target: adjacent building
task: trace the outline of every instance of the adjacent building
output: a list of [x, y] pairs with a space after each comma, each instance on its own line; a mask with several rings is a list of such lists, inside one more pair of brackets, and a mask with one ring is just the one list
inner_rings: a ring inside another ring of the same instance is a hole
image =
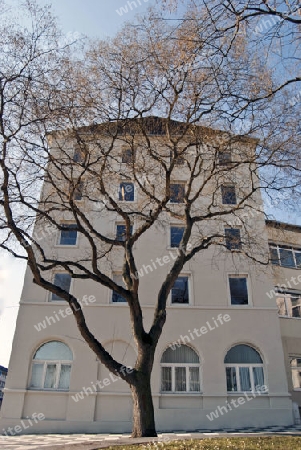
[[6, 379], [8, 371], [8, 369], [0, 365], [0, 409], [2, 404], [3, 398], [3, 391], [5, 384]]
[[[198, 254], [185, 265], [171, 292], [167, 309], [167, 321], [157, 348], [152, 379], [152, 388], [157, 429], [163, 431], [217, 429], [221, 427], [248, 427], [292, 424], [294, 420], [292, 401], [301, 407], [301, 328], [300, 311], [301, 277], [301, 228], [265, 220], [260, 192], [256, 189], [244, 209], [231, 218], [208, 220], [208, 230], [195, 230], [192, 239], [197, 239], [197, 233], [210, 233], [214, 226], [224, 237], [225, 246], [213, 245]], [[29, 267], [26, 272], [1, 415], [1, 429], [14, 426], [22, 419], [42, 412], [46, 418], [23, 432], [127, 432], [131, 431], [132, 411], [130, 390], [126, 384], [109, 373], [82, 339], [65, 302], [34, 284]], [[56, 284], [72, 292], [80, 299], [90, 328], [114, 357], [127, 366], [135, 365], [136, 351], [131, 331], [127, 304], [121, 296], [87, 280], [72, 279], [64, 269], [48, 274]], [[166, 212], [159, 225], [151, 228], [135, 246], [135, 254], [141, 285], [140, 296], [147, 330], [151, 322], [154, 310], [154, 297], [177, 254], [183, 232], [182, 222]], [[88, 241], [77, 231], [72, 214], [62, 211], [60, 218], [67, 228], [60, 231], [37, 224], [35, 231], [40, 243], [55, 257], [77, 258], [89, 252]], [[112, 192], [117, 191], [117, 201], [126, 207], [140, 204], [149, 213], [141, 190], [130, 176], [130, 167], [133, 155], [125, 143], [125, 134], [116, 139], [114, 164], [118, 164], [120, 176], [110, 177]], [[214, 209], [237, 204], [250, 186], [250, 171], [241, 165], [235, 177], [225, 173], [210, 185], [214, 190]], [[124, 240], [125, 226], [117, 212], [106, 209], [97, 210], [83, 198], [83, 185], [77, 185], [76, 198], [97, 230], [108, 237]], [[219, 140], [214, 132], [207, 140], [206, 157], [218, 158], [214, 163], [224, 166], [244, 154], [255, 154], [256, 140], [239, 137], [228, 151], [215, 152]], [[171, 208], [177, 208], [182, 201], [187, 175], [184, 163], [179, 161], [172, 184]], [[116, 248], [112, 256], [108, 256], [104, 270], [121, 285], [122, 255]], [[77, 163], [82, 157], [76, 143], [64, 137], [64, 151]], [[263, 266], [243, 255], [242, 245], [252, 245], [255, 255], [267, 261], [271, 252], [271, 264]], [[153, 131], [146, 138], [158, 149], [162, 144], [162, 134]], [[202, 195], [197, 206], [200, 212], [209, 207], [206, 196]], [[42, 197], [49, 199], [52, 193], [46, 184]], [[103, 143], [108, 137], [100, 131], [97, 140]], [[53, 155], [60, 151], [53, 142]], [[89, 146], [97, 153], [92, 140]], [[161, 189], [158, 180], [154, 189]], [[134, 231], [138, 222], [132, 221]]]

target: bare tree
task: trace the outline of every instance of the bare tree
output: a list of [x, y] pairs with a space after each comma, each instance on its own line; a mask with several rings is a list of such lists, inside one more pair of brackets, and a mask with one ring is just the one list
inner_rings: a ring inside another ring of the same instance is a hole
[[[264, 243], [253, 233], [255, 217], [262, 216], [260, 188], [279, 188], [279, 179], [269, 173], [260, 180], [258, 169], [280, 165], [298, 170], [293, 164], [292, 153], [284, 154], [277, 140], [268, 147], [250, 135], [256, 132], [264, 137], [273, 135], [270, 122], [275, 111], [284, 111], [268, 95], [274, 82], [272, 74], [263, 64], [261, 55], [250, 51], [243, 35], [233, 42], [231, 34], [222, 35], [212, 24], [210, 15], [205, 9], [202, 23], [194, 21], [190, 26], [165, 24], [153, 13], [134, 27], [128, 26], [114, 40], [93, 44], [82, 59], [72, 60], [71, 55], [57, 48], [57, 33], [53, 21], [46, 11], [28, 2], [34, 25], [32, 30], [7, 29], [2, 33], [1, 58], [0, 164], [1, 170], [0, 220], [1, 248], [27, 261], [35, 283], [62, 298], [71, 306], [80, 334], [106, 367], [130, 385], [133, 401], [133, 436], [155, 436], [156, 432], [150, 380], [156, 348], [166, 320], [167, 298], [184, 265], [198, 253], [212, 247], [222, 257], [268, 265]], [[95, 331], [90, 330], [78, 298], [53, 282], [52, 274], [55, 269], [64, 269], [74, 278], [85, 279], [108, 288], [125, 298], [129, 306], [131, 325], [138, 354], [134, 369], [128, 371], [106, 351]], [[179, 251], [158, 292], [154, 293], [154, 314], [150, 329], [145, 329], [139, 287], [141, 282], [134, 248], [151, 228], [168, 223], [172, 218], [184, 229]], [[85, 250], [72, 258], [58, 253], [54, 258], [50, 243], [37, 238], [37, 231], [49, 227], [63, 231], [62, 217], [75, 224], [85, 243]], [[123, 236], [116, 236], [104, 231], [100, 224], [112, 215], [124, 224]], [[109, 271], [117, 257], [120, 262], [124, 285], [117, 284]], [[140, 201], [132, 203], [123, 200], [132, 195], [134, 184]], [[257, 102], [246, 101], [241, 92], [257, 95]], [[295, 188], [297, 182], [285, 180], [289, 189]], [[116, 179], [121, 177], [120, 190], [116, 193]], [[238, 223], [242, 234], [231, 232]], [[223, 189], [226, 201], [219, 201]], [[262, 74], [254, 81], [254, 72]]]

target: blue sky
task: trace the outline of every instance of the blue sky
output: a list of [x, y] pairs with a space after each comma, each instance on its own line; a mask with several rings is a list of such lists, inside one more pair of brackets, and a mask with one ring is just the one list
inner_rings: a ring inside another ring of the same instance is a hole
[[[38, 0], [38, 4], [42, 5], [47, 3], [52, 5], [54, 15], [58, 17], [59, 26], [67, 36], [72, 36], [85, 35], [91, 38], [104, 38], [108, 36], [112, 36], [124, 25], [126, 21], [133, 21], [136, 14], [143, 14], [149, 6], [155, 5], [156, 0], [114, 0], [110, 1], [104, 0]], [[15, 260], [10, 256], [0, 254], [0, 365], [8, 365], [19, 302], [23, 281], [25, 268], [24, 263]], [[277, 219], [293, 223], [298, 223], [298, 212], [291, 211], [284, 214], [281, 210], [269, 209], [269, 213], [274, 212]], [[7, 0], [6, 3], [14, 7], [16, 0]], [[123, 8], [122, 12], [119, 8]]]

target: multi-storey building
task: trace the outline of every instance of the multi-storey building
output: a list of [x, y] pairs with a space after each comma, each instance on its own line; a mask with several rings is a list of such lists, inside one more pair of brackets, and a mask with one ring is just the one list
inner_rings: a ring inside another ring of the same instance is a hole
[[[272, 292], [277, 280], [276, 252], [281, 262], [281, 246], [286, 240], [278, 238], [278, 229], [273, 222], [265, 222], [260, 191], [255, 189], [249, 197], [250, 179], [256, 172], [252, 159], [256, 145], [256, 140], [239, 137], [226, 151], [215, 150], [224, 136], [212, 131], [207, 140], [204, 152], [205, 170], [217, 167], [216, 177], [211, 179], [196, 202], [196, 210], [202, 213], [209, 208], [225, 210], [238, 204], [241, 198], [248, 198], [248, 202], [234, 213], [205, 221], [192, 233], [191, 242], [194, 246], [200, 232], [204, 236], [215, 230], [216, 240], [209, 248], [198, 253], [185, 265], [170, 294], [167, 309], [167, 320], [157, 348], [152, 375], [152, 388], [157, 430], [196, 429], [216, 429], [220, 427], [286, 425], [293, 423], [291, 391], [295, 402], [300, 400], [297, 392], [300, 376], [298, 370], [301, 354], [298, 336], [297, 304], [289, 292], [277, 300], [280, 313], [285, 312], [287, 319], [278, 317], [276, 299]], [[132, 412], [131, 394], [128, 385], [108, 372], [80, 336], [70, 309], [57, 295], [44, 290], [32, 281], [32, 273], [27, 268], [9, 368], [9, 373], [1, 416], [1, 429], [18, 424], [19, 420], [41, 412], [46, 418], [23, 432], [123, 432], [131, 430]], [[133, 245], [140, 281], [140, 297], [146, 329], [151, 325], [156, 295], [177, 254], [183, 233], [183, 223], [174, 211], [181, 206], [188, 177], [185, 162], [179, 160], [171, 182], [171, 196], [168, 211], [164, 211], [157, 226], [153, 226]], [[101, 285], [71, 277], [69, 273], [62, 269], [47, 273], [48, 279], [80, 298], [89, 328], [116, 359], [129, 367], [135, 364], [136, 350], [131, 331], [128, 306], [123, 297]], [[126, 133], [116, 138], [114, 145], [114, 171], [108, 175], [108, 190], [122, 208], [134, 208], [152, 215], [150, 207], [131, 173], [132, 152], [125, 143]], [[34, 234], [39, 243], [53, 258], [75, 260], [83, 255], [89, 256], [89, 246], [84, 236], [78, 232], [71, 211], [61, 210], [59, 219], [68, 229], [45, 228], [45, 223], [37, 223]], [[97, 209], [97, 197], [93, 198], [94, 181], [86, 177], [78, 183], [72, 194], [95, 228], [108, 238], [124, 240], [125, 228], [122, 217], [110, 208]], [[59, 134], [52, 142], [52, 154], [55, 159], [64, 147], [64, 157], [77, 164], [82, 156], [75, 141], [63, 134], [58, 146]], [[102, 270], [122, 285], [122, 248], [114, 248], [102, 263]], [[139, 174], [149, 181], [153, 175], [155, 193], [163, 187], [155, 166], [147, 167], [147, 161]], [[145, 138], [156, 149], [164, 146], [164, 133], [151, 130]], [[94, 142], [104, 142], [109, 138], [101, 130], [89, 142], [90, 152], [97, 154], [99, 147]], [[284, 269], [293, 272], [300, 267], [298, 247], [291, 252], [296, 267]], [[41, 198], [51, 199], [53, 188], [46, 183]], [[282, 229], [293, 242], [297, 227]], [[269, 242], [273, 243], [273, 266], [266, 265], [269, 258]], [[248, 258], [241, 249], [245, 246], [252, 247], [254, 259]], [[84, 184], [90, 185], [90, 199], [83, 198]], [[138, 159], [143, 155], [142, 137], [138, 136], [135, 146], [141, 147]], [[243, 155], [248, 155], [248, 163], [233, 165], [233, 161], [242, 161]], [[136, 217], [131, 224], [131, 232], [138, 228], [139, 221]], [[191, 157], [197, 151], [191, 143], [189, 150]], [[253, 187], [259, 181], [252, 178]], [[255, 262], [261, 258], [265, 265]]]
[[5, 385], [6, 377], [7, 377], [8, 369], [2, 366], [0, 366], [0, 406], [1, 408], [3, 397], [3, 389]]

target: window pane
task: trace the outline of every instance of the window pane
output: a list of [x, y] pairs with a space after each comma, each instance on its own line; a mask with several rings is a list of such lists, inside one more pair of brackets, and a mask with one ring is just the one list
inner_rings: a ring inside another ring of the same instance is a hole
[[122, 163], [130, 164], [133, 163], [134, 157], [133, 150], [131, 148], [127, 148], [122, 150]]
[[174, 348], [174, 349], [170, 347], [166, 349], [162, 356], [161, 361], [161, 363], [181, 363], [185, 364], [190, 363], [199, 363], [199, 358], [196, 352], [191, 348], [185, 345], [181, 345], [181, 346]]
[[73, 161], [79, 163], [83, 163], [85, 160], [87, 153], [87, 148], [83, 147], [85, 146], [79, 147], [81, 146], [76, 146], [75, 151], [74, 149]]
[[295, 252], [295, 256], [297, 267], [297, 268], [301, 268], [301, 252]]
[[56, 376], [57, 371], [56, 368], [57, 367], [56, 364], [48, 364], [47, 363], [45, 380], [44, 384], [44, 388], [51, 388], [51, 389], [55, 388]]
[[31, 388], [42, 388], [42, 381], [44, 364], [33, 364], [32, 369], [32, 373], [30, 385]]
[[226, 367], [226, 373], [227, 387], [227, 391], [230, 392], [237, 391], [237, 383], [236, 372], [236, 368], [234, 367]]
[[239, 368], [240, 382], [240, 390], [243, 391], [251, 391], [252, 389], [251, 384], [249, 367], [241, 367]]
[[233, 249], [241, 249], [242, 247], [240, 231], [240, 229], [231, 228], [229, 229], [225, 229], [226, 248], [230, 250]]
[[175, 391], [186, 391], [186, 368], [184, 367], [175, 367]]
[[172, 391], [172, 371], [171, 367], [162, 367], [162, 387], [161, 385], [162, 391]]
[[134, 201], [134, 184], [129, 182], [122, 182], [121, 184], [120, 182], [119, 195], [119, 200], [124, 201]]
[[[122, 303], [126, 302], [126, 299], [121, 295], [114, 291], [112, 293], [112, 302]], [[125, 286], [122, 275], [120, 274], [114, 274], [113, 276], [113, 280], [116, 284], [120, 286], [125, 287]]]
[[218, 160], [220, 165], [229, 165], [231, 162], [231, 152], [227, 151], [219, 151], [218, 154]]
[[83, 186], [84, 186], [83, 182], [79, 182], [74, 190], [74, 200], [76, 200], [78, 201], [82, 199], [83, 191]]
[[226, 186], [221, 186], [222, 198], [222, 203], [225, 204], [235, 204], [237, 203], [236, 198], [235, 186], [230, 186], [224, 185]]
[[278, 252], [276, 248], [270, 247], [270, 255], [271, 263], [274, 265], [279, 265], [279, 263]]
[[72, 353], [70, 349], [67, 345], [62, 342], [56, 341], [52, 341], [44, 344], [38, 349], [34, 357], [34, 360], [57, 360], [72, 361], [73, 357]]
[[254, 380], [255, 390], [261, 390], [261, 389], [264, 385], [264, 375], [263, 368], [261, 367], [253, 367], [253, 374]]
[[248, 295], [247, 282], [247, 278], [245, 277], [233, 277], [235, 278], [230, 277], [229, 279], [231, 302], [232, 305], [247, 305], [248, 303]]
[[178, 279], [176, 280], [172, 289], [172, 303], [181, 303], [188, 304], [189, 302], [188, 281], [188, 277], [178, 277]]
[[279, 250], [280, 256], [281, 265], [284, 267], [289, 267], [294, 268], [295, 266], [294, 257], [293, 259], [293, 254], [292, 250], [280, 248]]
[[189, 367], [189, 383], [190, 391], [200, 391], [199, 369], [199, 367]]
[[[59, 287], [68, 292], [70, 291], [71, 279], [71, 278], [70, 274], [60, 273], [56, 273], [54, 279], [54, 285]], [[64, 302], [64, 299], [57, 295], [53, 293], [52, 294], [51, 296], [52, 300], [63, 300]]]
[[301, 316], [301, 297], [297, 296], [298, 297], [293, 297], [293, 296], [290, 298], [292, 310], [292, 317], [300, 318]]
[[[126, 225], [124, 224], [120, 224], [116, 226], [116, 240], [121, 241], [125, 241], [126, 239]], [[130, 234], [132, 234], [133, 228], [131, 224], [130, 229]]]
[[173, 183], [171, 184], [170, 185], [170, 202], [173, 203], [181, 203], [184, 201], [185, 189], [184, 185], [179, 183]]
[[64, 225], [64, 227], [65, 229], [61, 231], [60, 238], [60, 245], [76, 245], [77, 237], [77, 225], [75, 224], [70, 224], [68, 225]]
[[181, 227], [171, 226], [170, 231], [170, 240], [171, 238], [170, 246], [173, 247], [179, 247], [179, 245], [182, 239], [185, 227]]
[[63, 364], [62, 363], [61, 368], [59, 382], [58, 388], [61, 389], [69, 389], [70, 381], [71, 365]]
[[235, 364], [239, 363], [244, 364], [262, 364], [262, 360], [261, 357], [257, 351], [248, 345], [241, 344], [233, 347], [229, 350], [225, 358], [224, 362], [227, 364]]

